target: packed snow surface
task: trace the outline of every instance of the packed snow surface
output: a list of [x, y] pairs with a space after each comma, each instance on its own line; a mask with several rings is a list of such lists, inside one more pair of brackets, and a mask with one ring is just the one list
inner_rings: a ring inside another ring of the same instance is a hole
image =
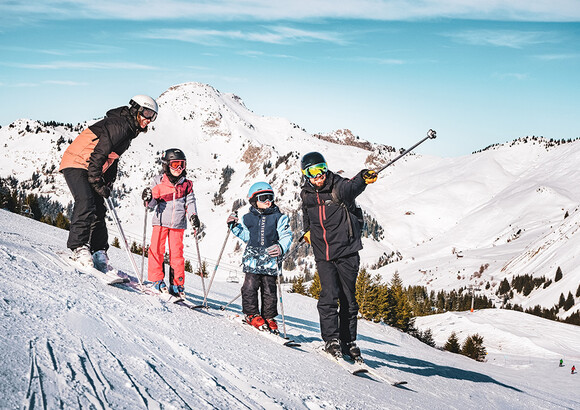
[[[393, 387], [368, 376], [354, 376], [313, 350], [321, 344], [315, 299], [283, 292], [286, 329], [289, 336], [303, 345], [299, 348], [285, 347], [266, 338], [239, 322], [240, 300], [235, 300], [225, 312], [218, 309], [239, 294], [240, 285], [217, 278], [211, 289], [208, 310], [193, 310], [162, 302], [158, 297], [145, 295], [125, 286], [107, 286], [95, 277], [79, 273], [63, 263], [67, 232], [6, 211], [0, 210], [0, 259], [1, 319], [0, 408], [119, 408], [186, 409], [217, 408], [286, 409], [453, 408], [580, 408], [580, 376], [570, 374], [570, 365], [580, 363], [577, 347], [580, 340], [580, 328], [513, 312], [493, 309], [471, 313], [449, 313], [420, 319], [419, 324], [431, 328], [439, 345], [454, 330], [463, 338], [466, 334], [481, 333], [489, 353], [488, 362], [482, 363], [430, 347], [409, 336], [387, 326], [363, 320], [359, 322], [359, 344], [368, 364], [377, 371], [408, 382], [405, 386]], [[188, 299], [195, 304], [202, 301], [200, 277], [189, 275], [186, 280]], [[123, 250], [111, 248], [110, 255], [115, 266], [135, 276]], [[558, 367], [559, 358], [564, 358], [565, 367]]]

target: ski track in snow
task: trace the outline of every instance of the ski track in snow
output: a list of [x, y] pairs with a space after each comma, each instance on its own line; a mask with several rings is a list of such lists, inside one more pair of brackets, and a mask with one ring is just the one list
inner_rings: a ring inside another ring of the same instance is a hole
[[[302, 347], [288, 348], [263, 337], [255, 331], [228, 317], [239, 312], [240, 305], [235, 303], [224, 313], [218, 309], [239, 292], [239, 285], [215, 281], [209, 296], [210, 310], [193, 310], [169, 303], [122, 285], [108, 286], [90, 275], [78, 273], [58, 256], [65, 248], [67, 232], [0, 210], [0, 305], [2, 314], [0, 344], [4, 355], [1, 364], [0, 408], [37, 409], [70, 408], [198, 409], [202, 408], [265, 409], [464, 408], [580, 408], [579, 378], [556, 366], [547, 374], [548, 365], [544, 358], [530, 358], [525, 373], [516, 367], [478, 363], [464, 357], [433, 349], [406, 335], [384, 325], [361, 321], [359, 343], [369, 366], [379, 373], [407, 381], [405, 386], [393, 387], [369, 375], [353, 376], [333, 362], [312, 352], [321, 344], [315, 300], [298, 295], [284, 293], [287, 333]], [[186, 282], [189, 300], [196, 304], [201, 302], [199, 277], [189, 274]], [[113, 264], [126, 272], [132, 272], [123, 250], [112, 248], [110, 252]]]

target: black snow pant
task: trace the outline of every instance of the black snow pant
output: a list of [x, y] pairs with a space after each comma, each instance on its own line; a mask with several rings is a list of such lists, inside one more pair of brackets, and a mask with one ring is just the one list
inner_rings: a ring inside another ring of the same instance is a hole
[[258, 290], [261, 290], [261, 316], [265, 319], [273, 319], [278, 315], [277, 306], [277, 276], [246, 273], [244, 283], [241, 289], [242, 299], [242, 310], [245, 315], [255, 315], [260, 314], [258, 299]]
[[[355, 341], [357, 337], [357, 317], [359, 307], [355, 297], [356, 283], [360, 262], [359, 252], [330, 261], [316, 261], [317, 268], [321, 285], [321, 289], [317, 305], [320, 321], [321, 335], [323, 340], [339, 339], [344, 343]], [[340, 309], [337, 302], [340, 301]]]
[[67, 243], [67, 247], [72, 250], [84, 245], [89, 245], [92, 252], [108, 249], [108, 233], [105, 218], [106, 209], [103, 197], [94, 191], [88, 181], [88, 174], [87, 170], [79, 168], [66, 168], [62, 172], [74, 199], [74, 206]]

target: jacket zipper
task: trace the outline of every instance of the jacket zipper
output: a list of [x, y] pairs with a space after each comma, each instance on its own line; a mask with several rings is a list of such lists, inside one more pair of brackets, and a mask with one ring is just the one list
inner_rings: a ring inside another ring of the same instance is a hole
[[325, 244], [326, 252], [326, 260], [330, 260], [329, 255], [329, 246], [326, 235], [327, 233], [325, 226], [323, 221], [326, 219], [324, 203], [323, 204], [320, 200], [319, 194], [318, 192], [316, 193], [317, 197], [317, 201], [319, 205], [319, 218], [321, 226], [323, 230], [323, 239]]

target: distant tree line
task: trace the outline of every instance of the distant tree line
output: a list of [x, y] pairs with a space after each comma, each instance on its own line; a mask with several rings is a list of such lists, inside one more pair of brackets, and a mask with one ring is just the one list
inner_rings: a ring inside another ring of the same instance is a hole
[[44, 223], [68, 230], [70, 226], [70, 221], [69, 217], [72, 213], [72, 202], [65, 208], [59, 202], [51, 200], [48, 195], [27, 194], [25, 187], [36, 188], [36, 182], [39, 178], [37, 173], [34, 173], [30, 184], [19, 184], [18, 180], [12, 176], [5, 178], [0, 178], [0, 208], [29, 217]]
[[[527, 274], [522, 275], [514, 276], [510, 283], [505, 277], [500, 283], [497, 291], [497, 295], [503, 298], [503, 308], [524, 312], [548, 319], [557, 321], [561, 321], [572, 324], [580, 325], [580, 313], [576, 312], [562, 320], [557, 316], [561, 309], [566, 312], [570, 310], [575, 304], [575, 298], [570, 290], [566, 298], [563, 292], [553, 307], [549, 308], [543, 307], [539, 305], [525, 309], [520, 305], [510, 303], [509, 300], [514, 298], [514, 291], [527, 297], [534, 289], [542, 287], [544, 289], [552, 284], [552, 279], [547, 279], [543, 276], [535, 278]], [[562, 269], [558, 265], [554, 277], [554, 282], [560, 281], [563, 277]], [[576, 292], [576, 298], [580, 297], [580, 284]]]

